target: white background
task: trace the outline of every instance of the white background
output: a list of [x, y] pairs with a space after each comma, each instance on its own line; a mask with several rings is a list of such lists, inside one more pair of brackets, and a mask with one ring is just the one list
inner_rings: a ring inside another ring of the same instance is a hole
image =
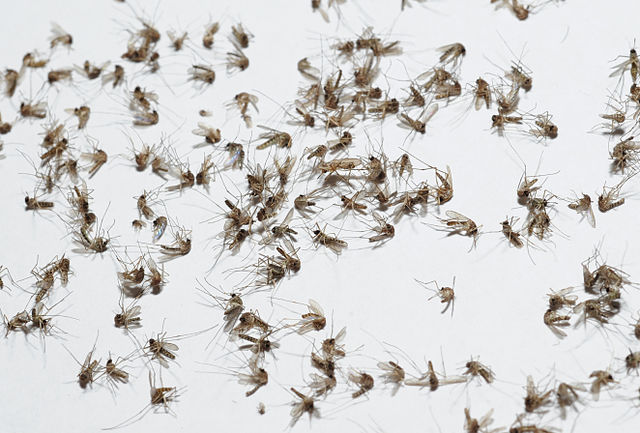
[[[609, 137], [591, 132], [617, 80], [608, 78], [613, 59], [633, 47], [639, 7], [632, 1], [550, 3], [521, 23], [505, 9], [495, 11], [488, 1], [431, 1], [400, 13], [399, 1], [351, 2], [343, 7], [341, 21], [332, 10], [329, 25], [312, 12], [308, 1], [187, 1], [136, 4], [162, 30], [160, 77], [134, 76], [128, 63], [128, 88], [140, 84], [160, 94], [162, 124], [137, 133], [149, 143], [157, 143], [163, 131], [195, 171], [204, 154], [191, 130], [197, 126], [199, 108], [213, 110], [212, 122], [229, 140], [255, 138], [223, 104], [241, 90], [258, 94], [260, 113], [253, 122], [290, 130], [278, 105], [292, 101], [300, 79], [295, 62], [306, 56], [317, 66], [336, 35], [353, 38], [369, 25], [403, 43], [404, 55], [386, 60], [388, 81], [381, 75], [379, 85], [399, 97], [409, 78], [437, 62], [437, 46], [461, 41], [467, 48], [461, 74], [463, 84], [499, 72], [518, 56], [533, 72], [533, 88], [520, 103], [523, 110], [549, 111], [559, 128], [559, 138], [544, 144], [514, 133], [505, 138], [491, 133], [488, 112], [463, 114], [470, 100], [441, 107], [426, 135], [407, 140], [394, 118], [385, 122], [383, 135], [377, 123], [366, 123], [372, 146], [360, 126], [354, 130], [359, 156], [383, 139], [386, 153], [395, 160], [403, 147], [437, 167], [452, 167], [455, 197], [446, 207], [467, 214], [484, 227], [476, 249], [468, 253], [471, 239], [447, 236], [422, 223], [436, 224], [435, 211], [419, 219], [403, 219], [396, 227], [396, 238], [373, 251], [361, 233], [341, 232], [351, 247], [338, 258], [324, 249], [315, 250], [305, 227], [313, 222], [297, 219], [302, 272], [280, 285], [276, 296], [305, 303], [311, 297], [323, 306], [331, 324], [318, 336], [283, 338], [276, 360], [267, 356], [270, 383], [249, 399], [228, 369], [240, 368], [244, 356], [222, 338], [205, 350], [215, 331], [181, 340], [178, 362], [162, 372], [163, 384], [182, 389], [173, 415], [151, 414], [121, 431], [193, 431], [199, 429], [270, 432], [288, 429], [292, 385], [301, 389], [309, 372], [310, 344], [347, 325], [347, 347], [352, 353], [340, 363], [345, 375], [351, 366], [377, 375], [376, 362], [396, 358], [413, 376], [418, 374], [397, 348], [384, 348], [380, 342], [393, 343], [425, 371], [428, 358], [449, 374], [460, 374], [471, 355], [490, 366], [498, 377], [494, 385], [449, 386], [436, 392], [402, 389], [392, 398], [380, 379], [371, 394], [354, 405], [343, 381], [335, 393], [317, 404], [322, 418], [298, 421], [295, 431], [462, 431], [466, 406], [478, 417], [493, 407], [497, 426], [509, 426], [521, 410], [527, 374], [545, 382], [587, 383], [589, 372], [610, 367], [622, 385], [603, 393], [597, 405], [586, 392], [578, 419], [572, 413], [564, 423], [554, 408], [539, 424], [583, 432], [638, 430], [637, 374], [628, 377], [622, 366], [628, 348], [639, 350], [628, 325], [640, 307], [635, 287], [624, 292], [623, 311], [605, 331], [590, 325], [569, 330], [570, 336], [561, 342], [542, 323], [548, 290], [581, 285], [581, 263], [600, 245], [604, 260], [636, 277], [639, 273], [637, 180], [627, 183], [627, 203], [616, 211], [597, 215], [596, 231], [558, 199], [553, 240], [526, 251], [509, 248], [498, 230], [505, 215], [526, 216], [515, 200], [515, 191], [524, 167], [514, 151], [527, 163], [528, 173], [551, 173], [544, 186], [562, 198], [585, 192], [595, 197], [605, 182], [611, 186], [619, 179], [608, 173]], [[50, 303], [69, 295], [56, 309], [56, 325], [66, 333], [43, 341], [36, 335], [11, 334], [0, 343], [0, 431], [94, 431], [121, 423], [149, 403], [147, 372], [143, 358], [129, 361], [132, 381], [112, 395], [104, 385], [81, 391], [75, 378], [80, 369], [65, 347], [81, 361], [97, 339], [96, 355], [106, 361], [109, 351], [123, 356], [136, 349], [131, 339], [112, 325], [118, 299], [115, 257], [78, 254], [60, 218], [49, 212], [24, 212], [23, 197], [34, 190], [33, 170], [18, 150], [37, 159], [42, 129], [38, 122], [20, 121], [5, 139], [4, 159], [0, 160], [0, 261], [18, 279], [26, 278], [37, 259], [41, 265], [66, 252], [74, 271], [68, 288], [57, 288]], [[45, 73], [27, 74], [13, 100], [0, 102], [3, 119], [12, 119], [21, 100], [45, 96], [55, 117], [76, 124], [63, 110], [87, 102], [94, 110], [87, 131], [110, 156], [110, 162], [87, 184], [94, 190], [92, 207], [110, 229], [115, 251], [135, 257], [150, 244], [149, 232], [135, 236], [128, 225], [136, 215], [134, 196], [164, 183], [150, 172], [138, 173], [127, 158], [128, 136], [140, 143], [131, 128], [122, 90], [98, 95], [99, 85], [84, 82], [74, 90], [63, 86], [38, 92]], [[25, 51], [47, 52], [50, 21], [57, 22], [74, 36], [73, 50], [57, 49], [51, 63], [56, 66], [118, 60], [136, 20], [127, 5], [106, 1], [8, 2], [2, 8], [0, 66], [17, 68]], [[221, 310], [205, 306], [195, 280], [203, 281], [220, 248], [221, 223], [203, 222], [221, 213], [218, 207], [229, 194], [218, 180], [208, 197], [195, 191], [162, 196], [171, 217], [193, 231], [192, 253], [165, 265], [170, 280], [162, 294], [141, 299], [144, 326], [135, 333], [140, 341], [165, 327], [168, 335], [188, 334], [220, 323]], [[240, 20], [256, 37], [246, 52], [252, 63], [247, 71], [226, 77], [223, 62], [230, 25]], [[256, 262], [258, 249], [245, 245], [236, 258], [223, 257], [207, 279], [230, 292], [242, 277], [223, 271]], [[304, 307], [255, 294], [244, 302], [274, 322], [304, 313]], [[439, 314], [441, 307], [413, 278], [447, 284], [456, 276], [455, 315]], [[185, 80], [188, 66], [205, 58], [219, 73], [212, 87], [201, 91]], [[8, 317], [25, 308], [30, 296], [14, 286], [11, 293], [0, 293], [0, 307]], [[193, 35], [190, 49], [173, 55], [165, 30], [184, 29]], [[200, 48], [201, 31], [209, 19], [222, 21], [213, 53]], [[297, 131], [293, 148], [296, 153], [334, 137]], [[246, 184], [237, 173], [224, 179], [232, 193]], [[322, 215], [328, 221], [340, 210], [335, 204]], [[58, 216], [64, 217], [63, 195], [56, 198]], [[432, 174], [417, 171], [415, 179], [433, 181]], [[31, 278], [18, 282], [26, 290], [33, 290]], [[88, 149], [83, 134], [77, 134], [78, 147]], [[266, 404], [267, 414], [257, 415], [257, 402]], [[266, 157], [251, 150], [250, 159], [260, 161]]]

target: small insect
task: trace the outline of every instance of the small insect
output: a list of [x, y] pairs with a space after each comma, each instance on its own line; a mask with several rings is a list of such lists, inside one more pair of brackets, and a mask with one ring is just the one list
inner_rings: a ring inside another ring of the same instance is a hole
[[246, 70], [249, 66], [250, 62], [248, 58], [239, 47], [234, 44], [235, 50], [227, 52], [226, 63], [227, 72], [232, 73], [236, 71], [242, 71]]
[[350, 198], [344, 195], [340, 197], [342, 204], [342, 206], [345, 211], [350, 210], [357, 213], [364, 215], [366, 214], [365, 210], [367, 209], [367, 205], [357, 202], [357, 200], [362, 192], [363, 191], [358, 191]]
[[267, 333], [271, 331], [271, 327], [268, 323], [261, 319], [257, 313], [252, 311], [248, 311], [241, 314], [237, 321], [239, 322], [231, 332], [234, 335], [238, 336], [246, 333], [253, 329], [260, 329], [263, 333]]
[[612, 68], [613, 70], [609, 77], [613, 77], [617, 75], [623, 75], [628, 69], [634, 84], [637, 80], [638, 76], [638, 72], [640, 69], [640, 61], [636, 49], [632, 48], [629, 53], [629, 56], [622, 62]]
[[592, 207], [592, 201], [590, 196], [583, 193], [581, 198], [579, 198], [569, 204], [568, 207], [573, 210], [574, 210], [583, 216], [583, 218], [586, 218], [590, 225], [595, 228], [596, 224], [595, 218]]
[[38, 58], [39, 53], [35, 52], [30, 52], [25, 54], [22, 61], [23, 67], [33, 68], [34, 69], [41, 68], [45, 67], [48, 63], [50, 59], [42, 58]]
[[260, 415], [264, 415], [266, 411], [266, 409], [264, 403], [262, 403], [262, 402], [258, 404], [257, 410]]
[[10, 69], [6, 69], [4, 74], [5, 88], [5, 93], [7, 97], [11, 98], [14, 94], [18, 84], [20, 78], [20, 74], [16, 70]]
[[158, 96], [155, 92], [144, 89], [137, 85], [131, 93], [131, 98], [129, 106], [129, 109], [133, 111], [147, 111], [151, 110], [153, 104], [158, 104]]
[[224, 316], [223, 314], [225, 325], [223, 329], [227, 333], [231, 332], [244, 310], [244, 305], [242, 300], [239, 294], [235, 293], [231, 293], [226, 301], [225, 299], [226, 304], [224, 310]]
[[558, 128], [555, 124], [551, 122], [551, 115], [547, 113], [536, 115], [534, 122], [534, 128], [529, 131], [534, 137], [539, 138], [548, 138], [555, 139], [558, 135]]
[[215, 72], [210, 66], [199, 64], [194, 64], [188, 71], [190, 74], [190, 80], [199, 81], [206, 84], [213, 84], [216, 77]]
[[[510, 71], [505, 73], [505, 77], [512, 82], [514, 86], [524, 89], [526, 93], [531, 90], [533, 80], [530, 74], [530, 72], [525, 70], [524, 66], [518, 63], [512, 65]], [[515, 4], [518, 1], [513, 0]]]
[[459, 63], [462, 59], [466, 53], [466, 48], [460, 43], [452, 43], [454, 44], [445, 45], [437, 49], [442, 53], [439, 59], [440, 63], [446, 65], [450, 63], [453, 63], [454, 68], [458, 66]]
[[607, 212], [620, 206], [625, 203], [625, 198], [620, 196], [620, 192], [622, 187], [629, 177], [624, 179], [617, 185], [613, 187], [607, 187], [606, 184], [604, 185], [601, 193], [598, 198], [598, 209], [603, 213]]
[[257, 107], [258, 98], [257, 96], [244, 92], [236, 94], [233, 100], [227, 103], [227, 107], [236, 107], [240, 112], [243, 120], [247, 128], [251, 128], [253, 125], [251, 116], [247, 113], [250, 104], [258, 113], [259, 111]]
[[547, 295], [549, 299], [549, 310], [556, 311], [565, 307], [573, 307], [576, 303], [578, 297], [574, 295], [570, 295], [574, 289], [572, 287], [568, 287], [556, 292], [551, 289], [551, 294]]
[[297, 64], [297, 68], [301, 75], [306, 78], [310, 80], [315, 82], [319, 81], [320, 72], [318, 68], [312, 66], [306, 57], [300, 60], [299, 60]]
[[489, 367], [482, 364], [478, 361], [472, 359], [465, 364], [466, 370], [463, 374], [469, 376], [469, 378], [474, 377], [480, 376], [484, 379], [486, 383], [492, 383], [495, 378], [494, 374]]
[[42, 119], [46, 118], [47, 114], [47, 106], [46, 102], [32, 103], [21, 102], [20, 107], [20, 113], [22, 117], [27, 118], [35, 118]]
[[625, 358], [625, 364], [627, 371], [628, 375], [629, 374], [633, 371], [631, 370], [635, 370], [637, 371], [640, 367], [640, 352], [634, 352], [630, 350], [629, 349], [629, 353]]
[[428, 107], [415, 119], [411, 118], [405, 113], [399, 113], [398, 117], [400, 120], [399, 126], [408, 129], [418, 132], [425, 135], [426, 129], [426, 123], [435, 115], [439, 108], [438, 104], [433, 104]]
[[529, 413], [533, 413], [546, 406], [548, 406], [552, 403], [551, 398], [553, 391], [552, 389], [541, 393], [537, 388], [533, 380], [532, 376], [527, 376], [527, 394], [524, 399], [525, 412]]
[[640, 144], [632, 140], [635, 137], [630, 137], [616, 144], [610, 153], [610, 159], [612, 160], [611, 167], [611, 171], [614, 173], [624, 173], [628, 167], [635, 168], [640, 159]]
[[522, 248], [524, 244], [521, 238], [521, 234], [517, 231], [513, 229], [513, 224], [515, 224], [516, 219], [515, 221], [514, 217], [509, 218], [511, 219], [507, 218], [501, 223], [502, 228], [501, 230], [511, 245], [515, 246], [517, 248]]
[[503, 114], [494, 114], [491, 119], [492, 121], [492, 128], [496, 128], [499, 135], [504, 134], [504, 130], [506, 125], [513, 124], [521, 124], [523, 119], [521, 116], [507, 116]]
[[280, 131], [266, 127], [261, 127], [269, 132], [262, 133], [259, 137], [259, 139], [267, 140], [262, 143], [255, 148], [261, 150], [274, 145], [278, 147], [285, 148], [290, 148], [292, 144], [292, 139], [289, 133]]
[[617, 383], [609, 371], [597, 370], [592, 372], [589, 376], [589, 378], [593, 378], [593, 381], [591, 385], [590, 390], [595, 401], [599, 399], [600, 392], [602, 387]]
[[440, 313], [445, 313], [451, 306], [451, 315], [453, 315], [455, 303], [455, 294], [454, 290], [455, 286], [455, 278], [454, 276], [452, 287], [444, 287], [440, 288], [438, 284], [435, 280], [427, 283], [417, 280], [416, 281], [426, 288], [430, 283], [434, 283], [437, 289], [429, 289], [435, 293], [435, 294], [428, 299], [430, 300], [436, 297], [440, 298], [440, 303], [446, 304], [444, 308]]
[[149, 126], [156, 125], [159, 121], [159, 115], [156, 110], [150, 111], [146, 111], [138, 110], [134, 112], [134, 116], [133, 125], [138, 126]]
[[250, 374], [239, 373], [238, 375], [240, 384], [253, 386], [254, 387], [245, 393], [246, 397], [249, 397], [257, 392], [263, 386], [267, 385], [268, 381], [268, 374], [266, 370], [262, 368], [258, 367], [256, 359], [249, 361]]
[[308, 306], [308, 313], [302, 314], [301, 319], [295, 326], [298, 326], [297, 333], [300, 334], [305, 334], [311, 331], [321, 331], [326, 325], [326, 320], [323, 309], [317, 302], [310, 298]]
[[92, 359], [95, 347], [87, 355], [84, 362], [81, 367], [80, 373], [78, 375], [78, 382], [81, 388], [85, 389], [86, 387], [94, 382], [94, 376], [97, 372], [99, 367], [99, 360]]
[[362, 161], [358, 158], [338, 158], [333, 160], [327, 161], [323, 161], [318, 164], [317, 168], [322, 173], [335, 173], [340, 170], [350, 171], [357, 167], [361, 165]]
[[606, 120], [611, 122], [606, 122], [602, 125], [609, 129], [610, 134], [622, 133], [623, 131], [622, 127], [626, 119], [626, 107], [621, 103], [621, 108], [617, 108], [609, 103], [606, 105], [613, 110], [613, 113], [608, 113], [600, 114], [599, 117]]
[[129, 306], [125, 308], [122, 296], [119, 303], [120, 308], [120, 312], [114, 315], [114, 325], [118, 328], [123, 328], [127, 330], [132, 328], [136, 328], [141, 326], [141, 319], [140, 315], [141, 311], [141, 307], [139, 305], [135, 305], [135, 301]]
[[337, 255], [341, 254], [342, 250], [348, 247], [348, 243], [346, 241], [339, 239], [336, 235], [328, 234], [321, 229], [316, 223], [316, 229], [312, 230], [313, 236], [313, 240], [315, 244], [323, 245], [333, 251]]
[[377, 367], [384, 371], [380, 377], [383, 379], [383, 382], [392, 384], [392, 388], [391, 395], [394, 396], [402, 385], [404, 381], [405, 377], [405, 371], [400, 365], [393, 361], [386, 362], [377, 362]]
[[125, 77], [125, 73], [124, 68], [120, 65], [114, 65], [114, 71], [106, 73], [102, 75], [102, 84], [105, 85], [112, 82], [112, 89], [117, 87], [124, 82]]
[[85, 225], [80, 227], [79, 233], [77, 232], [74, 233], [76, 241], [80, 243], [86, 250], [90, 250], [97, 253], [102, 253], [107, 251], [110, 240], [109, 238], [102, 236], [101, 232], [93, 236], [90, 235], [89, 230]]
[[253, 35], [250, 32], [246, 31], [241, 23], [237, 23], [239, 24], [232, 26], [232, 36], [239, 45], [243, 48], [248, 48], [250, 40], [253, 39]]
[[207, 190], [212, 179], [211, 171], [215, 168], [211, 155], [206, 155], [202, 163], [200, 169], [196, 175], [196, 185], [203, 185]]
[[145, 222], [142, 220], [138, 219], [134, 219], [131, 224], [133, 229], [139, 231], [146, 227], [146, 222]]
[[382, 120], [386, 117], [387, 114], [395, 114], [399, 112], [400, 106], [400, 102], [395, 98], [391, 98], [379, 102], [376, 106], [369, 108], [368, 112], [371, 113], [376, 114], [377, 117]]
[[158, 333], [156, 339], [152, 338], [149, 339], [145, 348], [152, 359], [157, 360], [163, 367], [168, 368], [169, 366], [168, 360], [175, 360], [177, 355], [173, 352], [177, 352], [180, 348], [175, 344], [167, 341], [166, 332]]
[[295, 388], [291, 387], [290, 390], [301, 400], [292, 403], [293, 408], [290, 413], [292, 418], [290, 424], [292, 428], [305, 412], [309, 414], [309, 419], [314, 417], [319, 418], [320, 416], [319, 410], [315, 407], [315, 403], [313, 397], [307, 396], [296, 390]]
[[[493, 421], [492, 415], [493, 413], [493, 409], [490, 409], [485, 415], [478, 419], [471, 417], [469, 408], [464, 408], [465, 420], [464, 427], [467, 433], [478, 433], [485, 432], [489, 433], [488, 427]], [[496, 431], [495, 429], [490, 431]]]
[[615, 315], [615, 311], [609, 310], [606, 304], [599, 299], [589, 299], [578, 304], [573, 308], [573, 312], [581, 314], [581, 319], [576, 323], [576, 327], [581, 322], [586, 323], [587, 319], [592, 319], [602, 325], [609, 323], [610, 318]]
[[431, 192], [435, 200], [437, 205], [441, 205], [450, 201], [453, 197], [453, 183], [452, 174], [449, 166], [448, 165], [446, 173], [440, 169], [436, 169], [436, 187], [431, 189]]
[[56, 70], [52, 70], [48, 72], [47, 77], [47, 81], [51, 84], [61, 81], [72, 81], [72, 75], [73, 69], [58, 69]]
[[198, 122], [198, 128], [193, 130], [192, 133], [199, 136], [205, 137], [205, 142], [209, 144], [215, 144], [221, 141], [221, 134], [220, 129], [212, 127], [202, 122]]
[[188, 163], [179, 163], [174, 166], [176, 170], [172, 170], [171, 174], [175, 176], [179, 180], [179, 184], [172, 185], [167, 187], [167, 191], [178, 191], [182, 192], [183, 189], [190, 188], [195, 184], [195, 177], [191, 171], [189, 167]]
[[448, 209], [445, 214], [446, 214], [448, 218], [437, 218], [449, 229], [451, 234], [461, 234], [465, 236], [473, 237], [474, 241], [472, 247], [476, 245], [477, 240], [480, 234], [479, 229], [480, 227], [471, 219], [457, 212]]
[[224, 167], [230, 167], [233, 169], [242, 169], [244, 162], [245, 153], [242, 144], [238, 143], [234, 143], [230, 142], [225, 145], [225, 149], [229, 152], [229, 158]]
[[204, 47], [208, 49], [212, 48], [214, 42], [214, 38], [215, 34], [219, 31], [219, 27], [220, 27], [218, 22], [214, 22], [207, 25], [205, 29], [202, 41]]
[[558, 405], [561, 411], [561, 418], [564, 419], [566, 418], [566, 407], [576, 407], [574, 406], [579, 400], [579, 396], [575, 389], [582, 390], [580, 387], [573, 386], [563, 382], [558, 385], [556, 392], [556, 397]]
[[27, 195], [24, 200], [26, 205], [25, 210], [50, 210], [54, 207], [54, 203], [50, 201], [42, 201], [35, 197], [31, 197]]
[[103, 165], [107, 163], [108, 157], [107, 153], [104, 150], [94, 147], [93, 152], [82, 153], [80, 156], [90, 161], [92, 164], [89, 168], [88, 172], [91, 179]]
[[83, 67], [78, 69], [79, 72], [84, 75], [90, 80], [93, 80], [98, 78], [109, 63], [110, 62], [106, 62], [98, 66], [94, 65], [87, 60], [83, 63]]
[[476, 79], [476, 86], [474, 92], [474, 106], [476, 111], [480, 110], [481, 106], [485, 105], [487, 109], [490, 109], [492, 98], [491, 89], [487, 81], [481, 78]]
[[389, 240], [395, 236], [395, 227], [390, 223], [382, 216], [374, 211], [372, 214], [377, 225], [372, 227], [372, 229], [376, 234], [368, 238], [370, 242], [379, 242]]
[[50, 42], [50, 48], [52, 49], [59, 45], [65, 45], [70, 48], [73, 42], [73, 36], [67, 32], [61, 27], [57, 23], [52, 23], [52, 29], [51, 27], [52, 36], [49, 38]]
[[167, 218], [163, 216], [158, 216], [153, 222], [153, 229], [154, 233], [153, 240], [156, 241], [160, 239], [163, 235], [166, 230], [166, 229], [168, 222]]
[[103, 368], [103, 372], [114, 387], [118, 384], [123, 384], [128, 383], [129, 378], [129, 374], [118, 366], [119, 361], [114, 362], [110, 357]]
[[351, 394], [352, 398], [357, 398], [363, 395], [369, 391], [374, 388], [374, 378], [370, 375], [364, 372], [351, 371], [348, 377], [349, 381], [355, 384], [359, 389]]
[[338, 333], [335, 337], [330, 337], [324, 340], [323, 340], [321, 348], [325, 356], [330, 359], [338, 358], [342, 358], [346, 356], [346, 353], [342, 342], [346, 336], [346, 329], [344, 326]]
[[262, 335], [258, 338], [245, 334], [241, 333], [236, 335], [240, 338], [244, 340], [249, 342], [251, 344], [247, 344], [239, 346], [239, 350], [249, 350], [255, 354], [257, 358], [258, 357], [262, 359], [266, 353], [271, 351], [280, 347], [279, 343], [272, 341], [268, 338], [273, 331], [272, 329], [267, 335]]
[[170, 257], [183, 256], [188, 254], [191, 250], [191, 231], [181, 228], [174, 233], [174, 242], [169, 245], [160, 245], [162, 253]]
[[28, 332], [27, 325], [31, 322], [31, 318], [30, 314], [26, 311], [22, 311], [13, 316], [11, 319], [8, 319], [6, 315], [3, 314], [3, 319], [5, 327], [5, 337], [12, 331], [22, 330], [24, 333]]
[[315, 373], [310, 374], [311, 381], [306, 384], [313, 390], [316, 397], [326, 396], [336, 387], [337, 383], [335, 376], [328, 376], [322, 375]]
[[167, 34], [171, 42], [171, 46], [175, 52], [181, 51], [183, 47], [185, 42], [188, 38], [188, 34], [186, 31], [181, 34], [177, 33], [173, 31], [168, 31]]

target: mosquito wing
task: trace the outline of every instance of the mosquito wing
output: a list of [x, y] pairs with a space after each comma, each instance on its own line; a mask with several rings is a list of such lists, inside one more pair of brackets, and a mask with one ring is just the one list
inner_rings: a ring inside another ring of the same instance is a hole
[[420, 120], [426, 124], [437, 112], [439, 108], [439, 104], [432, 104], [426, 108], [425, 109], [421, 114], [419, 117]]

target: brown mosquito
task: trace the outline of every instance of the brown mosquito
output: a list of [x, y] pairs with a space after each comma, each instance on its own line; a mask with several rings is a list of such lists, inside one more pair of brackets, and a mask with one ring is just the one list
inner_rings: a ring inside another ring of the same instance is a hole
[[465, 364], [466, 370], [462, 373], [470, 378], [475, 377], [480, 377], [485, 380], [486, 383], [491, 383], [495, 380], [495, 376], [491, 369], [478, 361], [472, 359]]

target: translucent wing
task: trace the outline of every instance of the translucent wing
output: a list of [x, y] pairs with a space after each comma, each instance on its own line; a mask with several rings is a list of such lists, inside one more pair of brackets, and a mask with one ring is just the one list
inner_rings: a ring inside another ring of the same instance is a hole
[[309, 299], [309, 305], [308, 307], [310, 312], [316, 314], [320, 316], [324, 316], [324, 312], [322, 308], [315, 300], [311, 299]]
[[439, 104], [432, 104], [426, 108], [425, 109], [421, 114], [419, 118], [421, 118], [419, 119], [425, 123], [426, 123], [436, 114], [439, 108]]
[[464, 222], [462, 223], [469, 221], [469, 218], [455, 211], [451, 210], [446, 210], [446, 215], [450, 218], [457, 221]]
[[179, 349], [179, 348], [176, 344], [164, 341], [162, 343], [162, 347], [170, 351], [178, 351]]

